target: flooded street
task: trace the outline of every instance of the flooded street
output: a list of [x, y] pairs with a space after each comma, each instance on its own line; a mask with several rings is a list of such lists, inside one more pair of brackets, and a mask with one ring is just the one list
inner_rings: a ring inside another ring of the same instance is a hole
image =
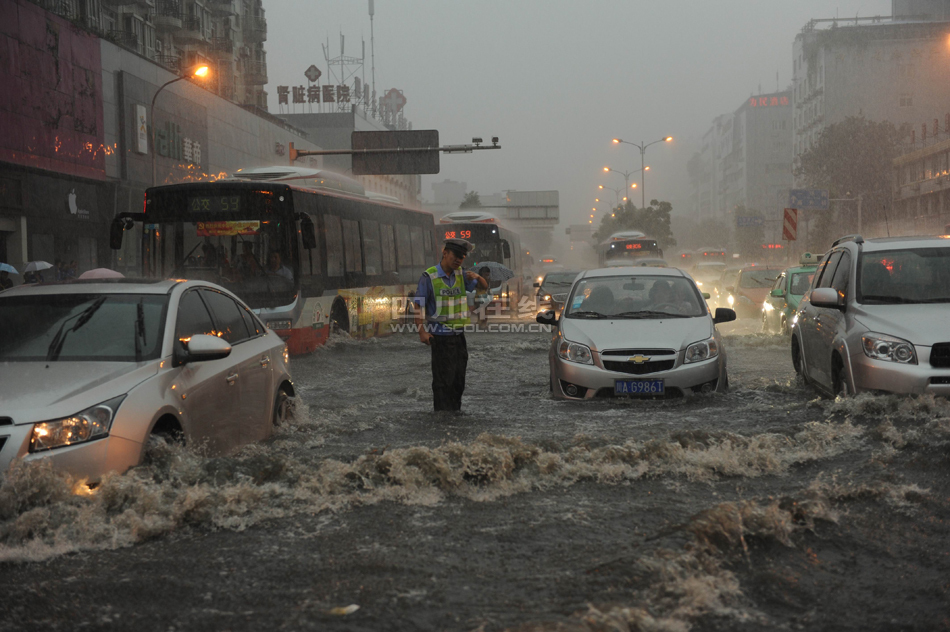
[[835, 402], [804, 386], [792, 371], [787, 338], [753, 333], [748, 320], [723, 326], [732, 392], [665, 402], [622, 400], [559, 403], [548, 396], [547, 334], [472, 334], [463, 415], [432, 414], [428, 350], [411, 334], [364, 341], [341, 340], [290, 362], [301, 403], [295, 420], [262, 445], [249, 446], [230, 458], [207, 459], [171, 446], [153, 449], [149, 464], [106, 480], [93, 491], [39, 467], [16, 468], [0, 480], [0, 630], [54, 629], [225, 630], [583, 630], [950, 629], [950, 404], [943, 399], [863, 395]]

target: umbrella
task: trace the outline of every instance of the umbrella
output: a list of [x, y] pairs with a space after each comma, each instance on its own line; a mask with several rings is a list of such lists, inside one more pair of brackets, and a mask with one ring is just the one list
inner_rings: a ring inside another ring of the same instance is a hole
[[86, 271], [81, 274], [77, 279], [99, 279], [120, 278], [124, 278], [123, 273], [106, 268], [98, 268]]
[[474, 270], [477, 272], [486, 267], [490, 270], [491, 281], [500, 283], [508, 280], [514, 277], [515, 275], [513, 271], [507, 267], [497, 262], [488, 261], [486, 262], [479, 262], [474, 266]]
[[5, 271], [9, 273], [15, 274], [19, 274], [18, 272], [12, 265], [4, 263], [0, 263], [0, 271]]
[[28, 263], [25, 268], [25, 272], [35, 272], [49, 269], [53, 268], [53, 265], [47, 262], [43, 261], [33, 261]]

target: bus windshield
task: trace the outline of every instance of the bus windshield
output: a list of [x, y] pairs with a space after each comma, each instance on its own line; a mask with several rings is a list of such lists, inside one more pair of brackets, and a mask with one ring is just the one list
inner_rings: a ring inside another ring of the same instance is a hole
[[472, 243], [475, 248], [468, 256], [466, 260], [466, 265], [489, 261], [501, 263], [505, 262], [502, 240], [499, 234], [499, 226], [492, 224], [463, 223], [465, 224], [447, 224], [440, 227], [444, 239], [460, 238]]
[[237, 294], [252, 308], [274, 307], [291, 303], [296, 293], [296, 232], [289, 203], [283, 204], [284, 197], [268, 192], [225, 191], [209, 194], [194, 189], [180, 192], [174, 191], [150, 192], [143, 238], [143, 272], [147, 277], [201, 279], [219, 284]]

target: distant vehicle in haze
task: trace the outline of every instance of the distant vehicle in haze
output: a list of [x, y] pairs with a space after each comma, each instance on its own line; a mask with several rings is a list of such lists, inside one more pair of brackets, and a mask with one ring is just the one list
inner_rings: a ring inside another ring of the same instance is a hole
[[636, 265], [632, 262], [642, 258], [663, 259], [663, 252], [656, 240], [639, 231], [622, 231], [613, 234], [597, 247], [599, 267], [611, 267], [627, 265]]
[[821, 256], [805, 252], [800, 259], [800, 265], [787, 268], [781, 272], [763, 304], [762, 316], [763, 332], [769, 333], [773, 331], [786, 335], [790, 334], [790, 325], [795, 312], [803, 296], [810, 287]]
[[760, 316], [764, 302], [779, 275], [783, 268], [764, 266], [745, 266], [740, 270], [734, 285], [725, 288], [727, 305], [734, 310], [739, 318], [756, 318]]
[[566, 300], [567, 294], [580, 271], [573, 271], [551, 271], [544, 275], [541, 281], [535, 282], [534, 286], [538, 288], [538, 301], [542, 311], [550, 309], [559, 314]]
[[466, 258], [464, 265], [466, 269], [473, 267], [477, 269], [479, 262], [494, 262], [502, 264], [514, 273], [513, 278], [502, 281], [489, 279], [490, 295], [516, 307], [520, 298], [524, 294], [523, 281], [526, 262], [519, 235], [501, 224], [497, 217], [483, 211], [473, 210], [463, 210], [445, 215], [439, 221], [437, 237], [441, 240], [457, 238], [466, 240], [474, 245], [474, 249]]

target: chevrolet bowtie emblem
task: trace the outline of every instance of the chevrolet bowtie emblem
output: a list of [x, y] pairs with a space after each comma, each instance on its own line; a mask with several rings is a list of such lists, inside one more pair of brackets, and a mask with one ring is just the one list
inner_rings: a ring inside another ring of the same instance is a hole
[[651, 358], [646, 356], [638, 355], [627, 358], [629, 362], [633, 362], [637, 364], [642, 364], [646, 362], [650, 361]]

